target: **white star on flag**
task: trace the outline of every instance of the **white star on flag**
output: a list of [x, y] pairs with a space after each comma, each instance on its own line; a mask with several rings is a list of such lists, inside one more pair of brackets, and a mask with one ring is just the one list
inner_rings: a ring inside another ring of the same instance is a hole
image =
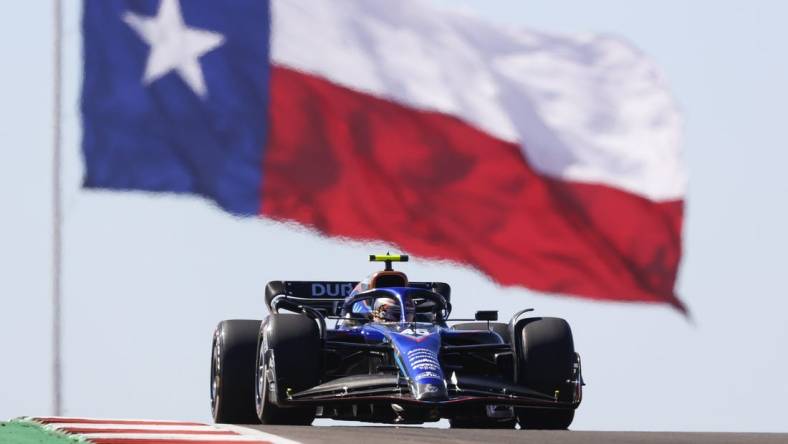
[[123, 20], [151, 47], [142, 83], [147, 85], [174, 70], [193, 91], [201, 98], [206, 96], [207, 92], [199, 57], [225, 43], [222, 34], [201, 29], [187, 27], [183, 20], [178, 0], [162, 0], [157, 15], [153, 17], [142, 16], [131, 12], [124, 14]]

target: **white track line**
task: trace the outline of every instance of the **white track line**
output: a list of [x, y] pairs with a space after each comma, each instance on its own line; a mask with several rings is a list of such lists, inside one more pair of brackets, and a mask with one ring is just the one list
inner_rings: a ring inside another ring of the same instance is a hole
[[257, 443], [265, 442], [262, 437], [249, 435], [216, 435], [194, 434], [178, 434], [146, 433], [85, 433], [76, 435], [88, 440], [97, 439], [128, 440], [150, 440], [154, 439], [158, 441], [189, 441], [193, 440], [204, 441], [218, 441], [259, 442]]
[[[128, 440], [130, 444], [135, 440], [146, 439], [144, 440], [156, 439], [165, 442], [181, 440], [186, 441], [195, 440], [208, 441], [267, 442], [274, 444], [301, 444], [299, 442], [253, 428], [235, 425], [223, 424], [210, 425], [184, 421], [163, 420], [124, 419], [66, 417], [29, 417], [25, 420], [35, 421], [37, 420], [54, 421], [47, 424], [38, 423], [43, 427], [65, 433], [69, 429], [102, 430], [96, 433], [75, 433], [71, 435], [85, 439], [101, 439]], [[214, 431], [224, 431], [237, 433], [238, 435], [227, 434], [179, 433], [165, 433], [169, 432], [185, 431], [195, 432]], [[123, 433], [124, 430], [144, 430], [152, 433], [137, 432]], [[104, 432], [109, 429], [116, 430], [118, 432]], [[53, 422], [59, 419], [65, 422]]]
[[140, 419], [99, 418], [85, 417], [54, 417], [24, 417], [24, 419], [34, 421], [49, 421], [60, 420], [64, 422], [74, 423], [78, 421], [84, 422], [99, 421], [103, 423], [140, 424], [185, 425], [198, 425], [202, 423], [195, 421], [162, 420]]
[[189, 431], [193, 432], [210, 431], [222, 431], [223, 429], [209, 425], [172, 425], [150, 424], [109, 423], [105, 424], [87, 423], [49, 423], [46, 427], [60, 430], [73, 429], [97, 429], [95, 430], [112, 429], [121, 431], [124, 430], [139, 430], [162, 431]]
[[301, 444], [300, 442], [292, 440], [276, 435], [272, 434], [253, 428], [235, 425], [225, 424], [215, 424], [216, 427], [223, 429], [230, 430], [245, 436], [255, 436], [259, 439], [263, 439], [272, 443], [273, 444]]

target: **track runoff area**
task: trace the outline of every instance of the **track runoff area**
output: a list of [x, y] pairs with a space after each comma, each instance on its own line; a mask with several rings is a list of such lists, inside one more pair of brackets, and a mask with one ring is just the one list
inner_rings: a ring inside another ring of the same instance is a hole
[[408, 426], [323, 427], [315, 426], [236, 426], [219, 424], [211, 425], [196, 422], [147, 420], [77, 418], [72, 417], [34, 417], [18, 419], [0, 426], [0, 443], [68, 444], [77, 442], [100, 444], [188, 444], [283, 443], [344, 443], [374, 439], [375, 444], [392, 443], [519, 443], [523, 442], [567, 444], [582, 443], [595, 444], [640, 443], [653, 444], [711, 443], [788, 444], [788, 434], [748, 433], [627, 432], [486, 430], [478, 429], [466, 429], [456, 430]]

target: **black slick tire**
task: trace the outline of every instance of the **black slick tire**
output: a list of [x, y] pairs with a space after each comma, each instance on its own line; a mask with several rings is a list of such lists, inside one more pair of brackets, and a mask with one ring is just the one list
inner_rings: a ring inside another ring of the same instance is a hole
[[[557, 397], [559, 401], [571, 401], [573, 396], [573, 387], [568, 382], [573, 376], [576, 359], [571, 329], [564, 319], [544, 317], [545, 318], [529, 318], [519, 321], [515, 327], [515, 336], [518, 343], [516, 348], [518, 363], [518, 383], [547, 395]], [[574, 409], [541, 409], [524, 408], [515, 410], [522, 429], [534, 429], [561, 430], [568, 428], [574, 417]]]
[[214, 422], [232, 424], [252, 424], [257, 422], [255, 411], [254, 388], [255, 366], [257, 337], [260, 328], [261, 320], [226, 320], [219, 323], [214, 332], [212, 345], [211, 366], [211, 409]]
[[[322, 349], [319, 330], [315, 321], [303, 315], [295, 314], [272, 314], [266, 319], [260, 331], [257, 351], [254, 389], [256, 414], [259, 421], [264, 424], [293, 425], [310, 425], [315, 416], [315, 407], [292, 407], [284, 405], [289, 393], [295, 393], [313, 387], [319, 383]], [[275, 391], [276, 403], [272, 397], [272, 385]]]

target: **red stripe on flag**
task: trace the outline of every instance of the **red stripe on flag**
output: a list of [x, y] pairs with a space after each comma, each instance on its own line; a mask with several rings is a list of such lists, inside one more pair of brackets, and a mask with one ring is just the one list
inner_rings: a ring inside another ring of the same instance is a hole
[[317, 77], [277, 66], [272, 70], [270, 133], [264, 161], [262, 215], [276, 219], [296, 221], [328, 235], [360, 239], [381, 239], [395, 244], [414, 255], [455, 261], [473, 266], [503, 285], [519, 285], [545, 292], [577, 295], [593, 299], [663, 302], [682, 308], [673, 291], [681, 250], [682, 201], [659, 203], [607, 186], [569, 182], [545, 177], [533, 171], [516, 144], [499, 140], [454, 117], [440, 113], [420, 111], [339, 86]]

